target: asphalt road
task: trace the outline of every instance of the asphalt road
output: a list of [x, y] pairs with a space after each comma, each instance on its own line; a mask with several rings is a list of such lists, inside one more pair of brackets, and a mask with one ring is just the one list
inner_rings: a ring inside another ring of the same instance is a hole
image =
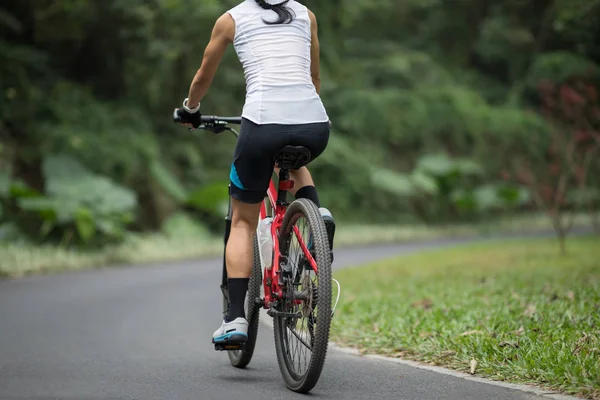
[[[261, 323], [255, 356], [245, 371], [230, 367], [227, 354], [213, 350], [211, 335], [220, 323], [220, 259], [154, 266], [111, 268], [28, 278], [21, 280], [0, 282], [0, 400], [132, 400], [295, 399], [307, 397], [287, 390], [280, 375], [274, 351], [272, 330]], [[308, 397], [316, 399], [534, 399], [534, 395], [378, 360], [369, 359], [330, 350], [321, 379]], [[406, 245], [337, 250], [335, 267], [340, 268], [450, 242], [425, 245]]]

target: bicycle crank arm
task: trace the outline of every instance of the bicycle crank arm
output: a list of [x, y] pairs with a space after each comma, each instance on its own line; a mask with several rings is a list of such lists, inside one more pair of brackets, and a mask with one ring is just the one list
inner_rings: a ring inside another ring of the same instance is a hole
[[283, 312], [272, 309], [269, 309], [267, 312], [268, 315], [272, 317], [294, 318], [301, 318], [302, 314], [300, 312], [294, 313]]

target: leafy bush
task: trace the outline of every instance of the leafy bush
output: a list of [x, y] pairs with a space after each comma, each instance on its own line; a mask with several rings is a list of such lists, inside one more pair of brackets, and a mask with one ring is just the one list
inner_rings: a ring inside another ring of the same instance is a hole
[[4, 221], [5, 217], [5, 212], [4, 210], [6, 206], [4, 202], [8, 197], [10, 190], [10, 175], [9, 171], [0, 171], [0, 223]]
[[168, 237], [175, 238], [192, 238], [209, 239], [211, 238], [211, 234], [205, 226], [201, 224], [189, 214], [179, 212], [170, 216], [165, 222], [162, 230]]
[[19, 212], [16, 220], [21, 223], [27, 232], [40, 238], [60, 239], [61, 243], [101, 243], [107, 240], [122, 240], [127, 225], [132, 222], [137, 202], [135, 195], [132, 191], [114, 184], [110, 179], [92, 173], [74, 158], [63, 155], [53, 155], [45, 158], [43, 167], [46, 189], [43, 195], [30, 190], [23, 190], [16, 182], [10, 193]]
[[418, 161], [414, 169], [409, 173], [399, 173], [388, 169], [372, 168], [371, 182], [376, 186], [408, 200], [414, 213], [426, 222], [447, 221], [465, 219], [476, 219], [486, 216], [495, 211], [503, 211], [522, 205], [528, 201], [528, 195], [524, 189], [506, 184], [483, 184], [485, 176], [483, 168], [475, 161], [465, 158], [452, 158], [445, 153], [425, 154]]
[[[462, 2], [365, 0], [326, 1], [306, 0], [322, 22], [322, 97], [335, 128], [327, 152], [310, 166], [322, 201], [342, 220], [400, 223], [413, 216], [430, 221], [476, 218], [527, 202], [527, 195], [519, 187], [496, 183], [519, 153], [537, 167], [545, 168], [553, 124], [526, 107], [539, 107], [538, 82], [543, 79], [562, 84], [572, 76], [586, 74], [598, 84], [598, 0], [575, 0], [552, 2], [479, 1], [467, 0]], [[13, 220], [19, 215], [19, 226], [38, 235], [41, 210], [21, 211], [16, 201], [25, 195], [40, 197], [46, 184], [40, 167], [46, 155], [59, 153], [76, 157], [94, 173], [134, 192], [141, 201], [133, 210], [135, 223], [118, 225], [143, 231], [163, 229], [181, 211], [220, 232], [227, 197], [226, 182], [233, 144], [232, 137], [188, 132], [170, 121], [171, 108], [181, 104], [217, 17], [240, 0], [199, 0], [197, 7], [186, 7], [186, 1], [108, 0], [89, 2], [42, 2], [34, 0], [5, 0], [0, 8], [0, 52], [5, 56], [0, 66], [0, 146], [10, 147], [10, 157], [0, 153], [0, 172], [8, 165], [14, 167], [14, 176], [0, 203], [0, 218]], [[243, 72], [233, 49], [227, 50], [208, 96], [203, 101], [204, 113], [235, 116], [242, 108], [245, 91]], [[421, 156], [440, 151], [477, 162], [483, 172], [440, 173], [422, 166]], [[585, 181], [588, 191], [570, 192], [570, 202], [582, 205], [589, 203], [600, 183], [598, 165], [591, 167]], [[89, 232], [87, 220], [83, 213], [78, 217], [81, 232]], [[64, 223], [50, 233], [62, 237]], [[78, 236], [77, 223], [69, 222]]]

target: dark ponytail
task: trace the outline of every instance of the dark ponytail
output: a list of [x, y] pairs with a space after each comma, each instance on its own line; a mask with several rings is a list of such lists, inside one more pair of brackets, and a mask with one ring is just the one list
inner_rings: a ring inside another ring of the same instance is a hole
[[255, 0], [258, 5], [265, 9], [274, 11], [278, 15], [278, 20], [274, 22], [270, 22], [263, 20], [266, 24], [272, 25], [277, 24], [288, 24], [292, 22], [294, 17], [293, 11], [286, 7], [286, 5], [290, 0], [286, 0], [277, 4], [270, 4], [265, 1], [267, 0]]

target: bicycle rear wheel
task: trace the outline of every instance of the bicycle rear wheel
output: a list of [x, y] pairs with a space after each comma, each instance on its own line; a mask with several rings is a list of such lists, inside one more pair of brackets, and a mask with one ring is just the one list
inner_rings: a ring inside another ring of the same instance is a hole
[[[232, 366], [239, 368], [245, 368], [251, 361], [255, 347], [258, 332], [260, 307], [255, 304], [255, 299], [260, 297], [261, 293], [262, 275], [262, 270], [260, 260], [257, 237], [255, 235], [254, 242], [254, 260], [245, 301], [245, 311], [248, 322], [248, 339], [245, 345], [240, 350], [228, 350], [228, 355]], [[223, 310], [225, 315], [228, 311], [229, 307], [228, 298], [223, 295]], [[226, 275], [226, 269], [222, 272]]]
[[[325, 226], [318, 209], [314, 203], [306, 199], [297, 199], [289, 207], [284, 218], [280, 233], [280, 253], [287, 261], [286, 267], [281, 270], [283, 282], [284, 299], [277, 305], [277, 311], [288, 314], [274, 316], [274, 331], [277, 359], [281, 373], [288, 388], [296, 392], [307, 393], [315, 386], [319, 379], [326, 357], [332, 315], [331, 311], [332, 297], [331, 255]], [[311, 267], [302, 250], [295, 227], [304, 244], [309, 245], [317, 266], [317, 273]]]

